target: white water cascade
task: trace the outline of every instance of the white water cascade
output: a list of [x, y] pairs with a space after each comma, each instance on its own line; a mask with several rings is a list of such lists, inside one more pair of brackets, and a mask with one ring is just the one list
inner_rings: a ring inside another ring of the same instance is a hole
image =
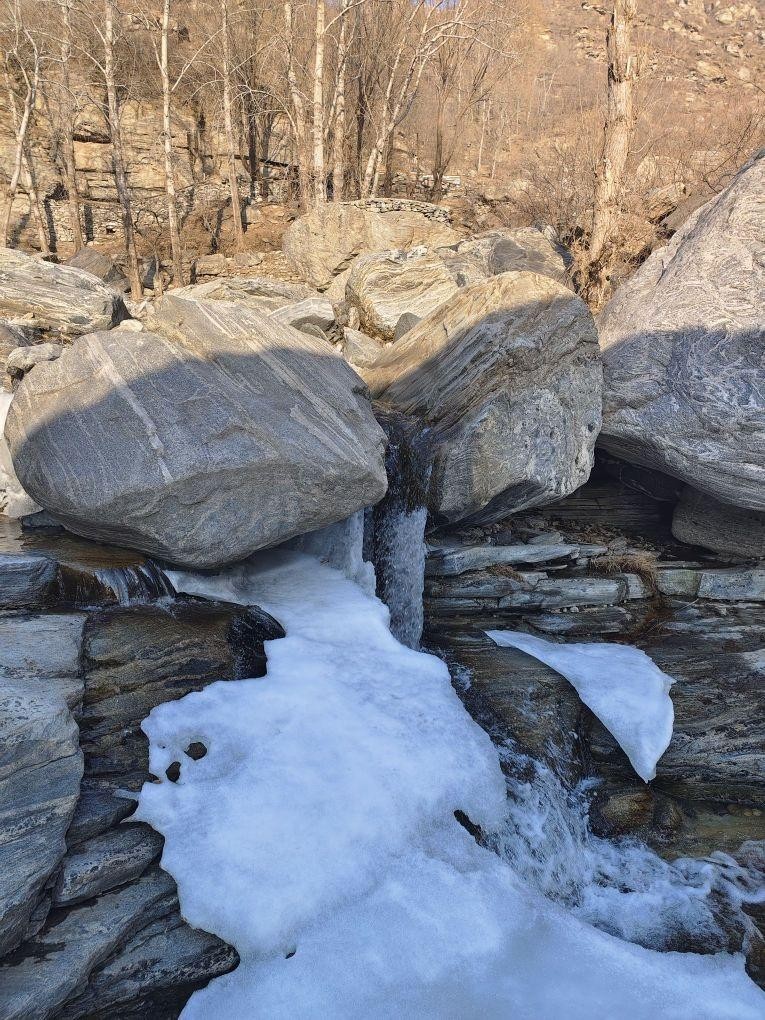
[[[262, 607], [282, 622], [287, 637], [267, 643], [268, 673], [264, 678], [222, 683], [158, 707], [143, 724], [151, 743], [151, 770], [161, 778], [172, 761], [182, 761], [180, 780], [145, 785], [138, 814], [166, 836], [162, 864], [177, 880], [183, 915], [193, 924], [218, 935], [238, 948], [241, 966], [191, 997], [183, 1017], [285, 1020], [383, 1018], [570, 1020], [624, 1017], [634, 1020], [759, 1020], [765, 1013], [765, 995], [747, 978], [740, 955], [658, 952], [639, 944], [661, 945], [665, 917], [672, 931], [695, 931], [717, 924], [708, 904], [713, 864], [692, 874], [662, 862], [644, 848], [613, 845], [588, 834], [582, 797], [567, 795], [550, 774], [532, 764], [524, 780], [510, 780], [510, 800], [500, 762], [516, 754], [509, 745], [498, 750], [462, 707], [441, 660], [405, 647], [390, 634], [388, 610], [370, 593], [369, 577], [357, 553], [343, 548], [336, 529], [325, 553], [316, 535], [299, 551], [276, 551], [218, 575], [171, 574], [177, 590]], [[194, 761], [183, 752], [193, 742], [203, 742], [208, 754]], [[455, 811], [482, 832], [481, 846], [457, 819]], [[354, 582], [328, 565], [330, 561], [349, 570]], [[359, 545], [359, 521], [349, 527]]]

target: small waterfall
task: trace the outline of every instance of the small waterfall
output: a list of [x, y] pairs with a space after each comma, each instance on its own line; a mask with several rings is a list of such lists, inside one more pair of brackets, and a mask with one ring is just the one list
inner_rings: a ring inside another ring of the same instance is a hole
[[566, 907], [583, 920], [623, 940], [660, 951], [734, 952], [753, 930], [752, 922], [742, 908], [743, 903], [761, 903], [765, 897], [761, 874], [762, 861], [755, 857], [749, 864], [739, 863], [725, 853], [715, 852], [702, 859], [686, 858], [668, 862], [636, 838], [606, 839], [594, 835], [589, 826], [589, 800], [593, 783], [585, 781], [570, 791], [550, 768], [518, 752], [509, 740], [498, 748], [508, 784], [508, 816], [504, 831], [491, 843], [528, 886]]
[[113, 604], [121, 606], [151, 602], [175, 594], [175, 590], [165, 572], [151, 560], [129, 564], [118, 564], [106, 566], [69, 563], [59, 563], [58, 596], [64, 604], [71, 604], [82, 608]]
[[377, 418], [390, 440], [385, 462], [390, 486], [385, 498], [367, 514], [367, 529], [365, 535], [365, 556], [374, 564], [377, 595], [389, 607], [391, 631], [398, 640], [412, 648], [418, 648], [423, 628], [423, 593], [426, 550], [424, 538], [427, 516], [426, 499], [430, 470], [429, 459], [419, 423], [403, 415], [377, 409]]
[[151, 559], [134, 566], [98, 568], [93, 572], [96, 580], [106, 592], [110, 592], [121, 607], [150, 601], [175, 594], [174, 589], [165, 573]]

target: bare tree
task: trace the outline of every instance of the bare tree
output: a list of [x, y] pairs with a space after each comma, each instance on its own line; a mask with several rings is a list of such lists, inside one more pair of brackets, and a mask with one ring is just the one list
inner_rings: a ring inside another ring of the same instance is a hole
[[612, 15], [607, 35], [608, 81], [608, 103], [604, 134], [603, 157], [595, 192], [592, 232], [586, 257], [585, 273], [587, 278], [585, 289], [597, 299], [596, 294], [604, 290], [607, 272], [607, 247], [614, 237], [624, 185], [634, 119], [633, 110], [633, 93], [637, 70], [637, 63], [632, 47], [631, 34], [638, 0], [614, 0]]
[[62, 173], [67, 194], [70, 227], [75, 251], [80, 250], [84, 245], [74, 146], [75, 108], [69, 67], [72, 51], [71, 0], [58, 0], [61, 13], [60, 40], [60, 61], [57, 78], [58, 83], [56, 109], [52, 117], [54, 125], [56, 146], [60, 153]]
[[112, 160], [116, 188], [122, 216], [127, 267], [127, 273], [133, 300], [138, 301], [142, 296], [142, 287], [137, 252], [130, 189], [128, 183], [120, 121], [120, 111], [115, 70], [116, 11], [115, 0], [104, 0], [104, 28], [101, 34], [104, 50], [103, 74], [107, 97], [107, 115], [111, 142]]
[[233, 74], [231, 47], [231, 35], [229, 9], [229, 0], [221, 0], [221, 24], [223, 64], [222, 69], [222, 93], [224, 128], [227, 152], [229, 173], [229, 186], [231, 199], [235, 246], [238, 251], [244, 250], [244, 233], [242, 217], [241, 200], [238, 182], [238, 170], [236, 156], [238, 147], [234, 131], [233, 100], [232, 94]]
[[[12, 209], [20, 182], [25, 188], [29, 198], [31, 214], [36, 223], [41, 249], [45, 255], [50, 251], [32, 169], [28, 154], [29, 133], [41, 79], [42, 55], [37, 40], [25, 23], [20, 0], [14, 0], [7, 8], [6, 42], [4, 49], [3, 72], [8, 103], [11, 112], [15, 141], [12, 169], [6, 190], [6, 203], [0, 232], [3, 245], [8, 245]], [[16, 92], [17, 84], [20, 91], [20, 99]]]

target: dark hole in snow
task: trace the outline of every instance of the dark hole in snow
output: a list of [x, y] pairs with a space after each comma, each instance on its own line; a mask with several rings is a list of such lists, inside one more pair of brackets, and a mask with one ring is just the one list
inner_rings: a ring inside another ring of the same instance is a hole
[[171, 782], [176, 783], [180, 777], [181, 767], [180, 763], [174, 760], [168, 767], [165, 774]]
[[293, 949], [286, 953], [285, 958], [286, 959], [290, 959], [295, 956], [296, 952], [296, 949]]
[[477, 842], [481, 843], [483, 836], [480, 826], [473, 823], [467, 815], [462, 811], [458, 809], [453, 812], [455, 818]]
[[204, 743], [200, 741], [194, 741], [189, 745], [185, 751], [185, 754], [193, 760], [199, 760], [205, 756], [208, 750]]

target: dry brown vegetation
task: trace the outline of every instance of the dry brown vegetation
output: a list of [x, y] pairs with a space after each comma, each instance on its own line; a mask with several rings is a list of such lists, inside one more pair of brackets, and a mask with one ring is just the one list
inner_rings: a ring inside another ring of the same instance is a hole
[[[611, 0], [602, 6], [563, 0], [209, 0], [0, 0], [4, 103], [0, 107], [0, 175], [5, 193], [0, 219], [8, 243], [65, 252], [89, 239], [123, 245], [125, 263], [136, 288], [137, 256], [157, 253], [180, 283], [192, 257], [219, 248], [229, 252], [257, 246], [258, 204], [271, 201], [299, 206], [388, 193], [447, 202], [469, 226], [550, 222], [586, 268], [597, 255], [598, 298], [674, 228], [686, 204], [715, 192], [765, 138], [761, 78], [765, 18], [757, 5], [687, 0]], [[607, 86], [606, 36], [611, 39], [611, 91]], [[618, 34], [619, 17], [630, 22], [629, 35]]]

